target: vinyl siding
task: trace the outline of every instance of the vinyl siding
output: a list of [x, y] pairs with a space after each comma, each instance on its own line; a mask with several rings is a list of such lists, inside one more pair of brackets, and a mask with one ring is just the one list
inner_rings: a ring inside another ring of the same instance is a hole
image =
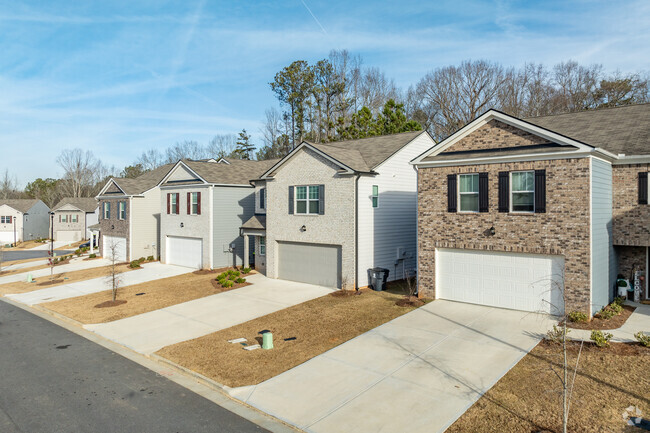
[[[127, 214], [127, 221], [131, 222], [130, 232], [131, 236], [130, 243], [129, 260], [135, 260], [141, 257], [147, 257], [153, 255], [157, 260], [160, 250], [160, 222], [161, 194], [160, 189], [156, 187], [144, 193], [142, 197], [130, 197], [130, 209], [131, 215]], [[117, 214], [117, 204], [110, 209]]]
[[24, 226], [24, 240], [30, 240], [42, 238], [50, 238], [49, 232], [50, 220], [49, 213], [50, 209], [46, 204], [39, 200], [31, 209], [29, 209], [27, 217], [23, 216], [26, 220]]
[[592, 312], [596, 312], [609, 303], [616, 276], [616, 256], [613, 248], [612, 227], [612, 166], [607, 162], [591, 157], [591, 254]]
[[231, 243], [236, 243], [236, 262], [238, 266], [243, 264], [243, 238], [239, 232], [243, 223], [253, 216], [255, 208], [254, 198], [255, 200], [254, 187], [214, 187], [213, 206], [213, 262], [213, 267], [218, 268], [233, 265], [233, 254], [227, 250]]
[[[390, 270], [389, 280], [402, 279], [405, 271], [415, 271], [417, 252], [417, 173], [410, 161], [436, 144], [427, 134], [422, 134], [374, 170], [379, 174], [375, 176], [361, 176], [358, 185], [358, 273], [357, 282], [360, 287], [368, 285], [367, 270], [373, 267], [382, 267]], [[378, 207], [373, 209], [371, 197], [373, 185], [378, 185]], [[398, 248], [402, 248], [407, 255], [398, 260]]]

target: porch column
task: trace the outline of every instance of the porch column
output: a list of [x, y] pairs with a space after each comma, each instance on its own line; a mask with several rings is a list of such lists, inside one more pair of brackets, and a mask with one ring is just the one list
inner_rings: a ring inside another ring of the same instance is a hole
[[243, 267], [245, 268], [249, 267], [249, 236], [246, 234], [244, 234], [244, 238]]
[[94, 252], [94, 239], [95, 233], [93, 232], [91, 232], [90, 243], [90, 254], [93, 254]]

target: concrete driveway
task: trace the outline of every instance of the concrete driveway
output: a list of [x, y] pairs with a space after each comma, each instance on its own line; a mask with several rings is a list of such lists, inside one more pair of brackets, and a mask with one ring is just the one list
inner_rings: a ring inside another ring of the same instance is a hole
[[[93, 279], [67, 284], [57, 286], [20, 294], [9, 294], [7, 297], [28, 305], [32, 305], [85, 295], [112, 289], [107, 277], [107, 275]], [[172, 265], [157, 263], [142, 264], [142, 269], [126, 272], [120, 275], [121, 281], [121, 287], [129, 286], [159, 279], [180, 275], [194, 271], [194, 269]]]
[[[47, 243], [35, 247], [30, 249], [32, 251], [49, 251], [51, 247], [51, 242], [47, 242]], [[54, 248], [55, 250], [72, 244], [75, 242], [63, 241], [54, 241]], [[56, 251], [54, 251], [58, 253], [60, 252]]]
[[[100, 258], [100, 259], [86, 261], [82, 258], [74, 258], [67, 264], [57, 265], [54, 267], [53, 274], [56, 275], [62, 273], [107, 266], [111, 263], [109, 260]], [[20, 281], [26, 281], [28, 274], [31, 274], [34, 279], [45, 277], [49, 277], [51, 272], [50, 267], [28, 272], [24, 272], [0, 277], [0, 284], [5, 284]]]
[[256, 386], [236, 388], [229, 391], [232, 396], [308, 432], [352, 431], [357, 432], [431, 432], [444, 431], [529, 351], [534, 347], [552, 323], [552, 318], [542, 315], [438, 300], [370, 331], [286, 372]]
[[212, 333], [330, 293], [333, 289], [307, 284], [283, 280], [270, 279], [260, 274], [254, 274], [246, 278], [252, 285], [202, 298], [143, 314], [103, 324], [86, 325], [83, 327], [143, 354], [150, 354], [166, 346]]

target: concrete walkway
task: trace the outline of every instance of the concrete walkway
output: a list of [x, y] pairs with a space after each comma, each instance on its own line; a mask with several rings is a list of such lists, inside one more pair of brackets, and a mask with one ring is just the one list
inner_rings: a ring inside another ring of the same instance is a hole
[[[73, 243], [75, 242], [61, 241], [54, 241], [54, 247], [55, 251], [56, 249], [64, 247]], [[30, 249], [31, 250], [47, 250], [49, 251], [51, 247], [51, 242], [47, 242], [47, 243], [35, 247]]]
[[333, 289], [312, 285], [282, 280], [270, 279], [260, 274], [254, 274], [246, 278], [252, 285], [183, 303], [147, 313], [103, 324], [85, 325], [84, 327], [104, 337], [144, 354], [150, 354], [166, 346], [212, 333], [330, 293]]
[[[62, 273], [107, 266], [110, 264], [110, 260], [103, 259], [89, 260], [87, 261], [82, 258], [72, 258], [69, 264], [57, 265], [55, 266], [53, 271], [54, 275]], [[0, 285], [20, 281], [26, 281], [28, 274], [31, 274], [34, 279], [41, 277], [49, 277], [52, 270], [48, 267], [43, 269], [4, 276], [0, 278]]]
[[[611, 341], [616, 342], [637, 342], [633, 335], [640, 331], [650, 334], [650, 305], [646, 305], [627, 301], [625, 305], [630, 305], [637, 308], [620, 328], [611, 330], [603, 330], [604, 333], [611, 333], [613, 336]], [[579, 340], [590, 341], [591, 330], [583, 330], [571, 329], [567, 335], [572, 339]]]
[[538, 343], [553, 321], [549, 316], [439, 300], [389, 322], [256, 386], [236, 388], [229, 391], [232, 396], [308, 432], [352, 431], [356, 433], [371, 432], [438, 432], [446, 429], [527, 353]]
[[[66, 284], [20, 294], [10, 294], [6, 296], [14, 300], [28, 305], [32, 305], [85, 295], [103, 291], [110, 290], [111, 286], [106, 275], [98, 278]], [[125, 287], [150, 281], [179, 275], [192, 272], [191, 268], [177, 266], [158, 263], [151, 263], [142, 265], [142, 269], [127, 272], [120, 274], [121, 282], [121, 287]]]
[[36, 260], [29, 262], [13, 264], [5, 265], [7, 266], [2, 266], [2, 271], [11, 271], [19, 269], [31, 268], [32, 267], [41, 266], [49, 263], [48, 259], [43, 259], [41, 260]]

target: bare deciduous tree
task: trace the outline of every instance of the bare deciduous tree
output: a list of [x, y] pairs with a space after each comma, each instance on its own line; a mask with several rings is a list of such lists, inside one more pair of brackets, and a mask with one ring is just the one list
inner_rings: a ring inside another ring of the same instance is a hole
[[143, 152], [139, 158], [137, 159], [136, 164], [141, 164], [145, 170], [150, 171], [155, 169], [164, 164], [164, 157], [158, 149], [150, 149], [150, 150]]
[[111, 287], [112, 295], [112, 302], [116, 301], [118, 290], [121, 285], [122, 281], [121, 273], [118, 268], [119, 263], [119, 247], [120, 249], [119, 242], [111, 241], [108, 247], [108, 257], [107, 257], [110, 261], [108, 279], [108, 281]]
[[92, 152], [77, 148], [75, 149], [66, 149], [57, 157], [56, 161], [64, 172], [63, 176], [58, 185], [64, 196], [73, 197], [85, 197], [91, 195], [96, 184], [104, 169], [103, 164], [95, 158]]
[[11, 176], [8, 169], [6, 169], [3, 176], [0, 180], [0, 198], [4, 199], [17, 198], [21, 197], [21, 193], [18, 188], [16, 178]]
[[216, 158], [214, 159], [232, 157], [237, 145], [237, 137], [233, 134], [216, 134], [207, 145], [205, 151], [207, 157]]

